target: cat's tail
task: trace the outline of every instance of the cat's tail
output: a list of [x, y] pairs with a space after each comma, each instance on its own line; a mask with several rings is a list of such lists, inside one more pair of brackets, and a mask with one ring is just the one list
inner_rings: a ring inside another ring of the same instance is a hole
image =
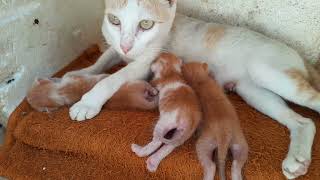
[[311, 84], [316, 90], [320, 92], [320, 60], [315, 64], [311, 64], [310, 62], [306, 61], [305, 62], [305, 66], [308, 71], [309, 75], [309, 80]]

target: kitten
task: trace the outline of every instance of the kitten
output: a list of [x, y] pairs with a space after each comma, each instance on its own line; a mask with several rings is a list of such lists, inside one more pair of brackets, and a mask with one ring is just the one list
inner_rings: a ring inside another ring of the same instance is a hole
[[[94, 85], [102, 79], [109, 75], [103, 74], [101, 75], [93, 75], [71, 76], [66, 77], [62, 79], [56, 78], [37, 79], [30, 90], [27, 95], [27, 100], [32, 107], [36, 110], [42, 112], [50, 112], [56, 110], [61, 107], [67, 105], [71, 105], [77, 101], [80, 100], [81, 96], [91, 89]], [[107, 104], [107, 108], [112, 109], [136, 109], [149, 110], [157, 108], [157, 90], [148, 83], [144, 81], [135, 81], [127, 83], [121, 87], [119, 91], [115, 94]]]
[[150, 172], [155, 172], [160, 162], [176, 148], [181, 145], [192, 136], [198, 125], [201, 118], [201, 108], [198, 100], [194, 92], [191, 87], [187, 85], [181, 74], [181, 69], [182, 61], [173, 55], [164, 53], [154, 62], [151, 68], [155, 76], [152, 82], [156, 86], [159, 91], [159, 104], [160, 118], [155, 127], [153, 134], [153, 141], [144, 147], [139, 146], [135, 144], [132, 145], [132, 151], [136, 153], [140, 157], [148, 156], [156, 151], [153, 155], [148, 158], [147, 163], [147, 167]]
[[83, 96], [81, 100], [70, 109], [70, 117], [74, 120], [81, 121], [92, 118], [98, 114], [103, 106], [122, 85], [129, 81], [148, 78], [151, 64], [163, 49], [174, 53], [183, 59], [200, 59], [208, 64], [216, 79], [221, 86], [231, 82], [235, 85], [230, 86], [251, 106], [289, 128], [291, 135], [291, 140], [288, 153], [282, 164], [282, 171], [288, 179], [296, 178], [307, 173], [308, 168], [311, 162], [311, 153], [316, 129], [312, 119], [304, 117], [290, 109], [282, 98], [320, 112], [320, 94], [309, 81], [319, 82], [311, 79], [320, 77], [311, 76], [300, 55], [294, 50], [283, 43], [273, 40], [261, 34], [242, 27], [236, 27], [215, 23], [209, 23], [177, 13], [177, 0], [105, 0], [106, 8], [102, 31], [110, 47], [93, 66], [70, 74], [90, 74], [99, 73], [119, 62], [121, 57], [130, 63], [123, 69], [99, 82], [95, 87]]
[[201, 123], [200, 136], [196, 144], [197, 154], [202, 166], [204, 170], [204, 180], [213, 180], [215, 175], [216, 165], [212, 160], [213, 153], [216, 149], [216, 156], [220, 177], [221, 180], [225, 180], [225, 163], [228, 150], [230, 148], [234, 158], [232, 166], [232, 180], [242, 180], [241, 170], [247, 159], [248, 153], [248, 146], [245, 137], [243, 133], [235, 110], [231, 103], [225, 95], [223, 90], [209, 75], [208, 64], [197, 63], [189, 63], [182, 66], [182, 73], [187, 81], [195, 91], [199, 98], [202, 106], [203, 116], [203, 120]]

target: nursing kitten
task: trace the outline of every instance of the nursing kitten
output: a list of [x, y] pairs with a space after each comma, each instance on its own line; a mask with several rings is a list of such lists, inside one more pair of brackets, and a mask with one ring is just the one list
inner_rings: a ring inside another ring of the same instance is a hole
[[[80, 100], [81, 96], [87, 92], [98, 82], [109, 75], [103, 74], [101, 75], [93, 75], [71, 76], [65, 77], [61, 79], [55, 78], [37, 79], [30, 90], [27, 95], [27, 100], [32, 107], [36, 110], [42, 112], [50, 112], [56, 110], [61, 107], [67, 105], [71, 105], [79, 100]], [[135, 81], [127, 83], [121, 87], [119, 91], [114, 95], [106, 105], [110, 109], [136, 109], [149, 110], [157, 108], [157, 90], [148, 83], [144, 81]]]
[[95, 87], [83, 96], [81, 100], [70, 109], [71, 119], [80, 121], [92, 118], [98, 114], [102, 107], [123, 84], [129, 81], [148, 78], [151, 64], [163, 49], [169, 50], [183, 59], [199, 59], [206, 62], [221, 86], [231, 82], [235, 85], [234, 90], [251, 106], [289, 128], [291, 140], [288, 153], [282, 164], [283, 173], [289, 179], [296, 178], [307, 173], [308, 168], [311, 162], [311, 156], [313, 141], [316, 130], [313, 121], [298, 114], [289, 108], [283, 98], [287, 100], [320, 112], [320, 94], [310, 83], [315, 76], [311, 76], [302, 59], [298, 53], [284, 44], [252, 31], [245, 28], [231, 26], [215, 23], [209, 23], [180, 14], [176, 12], [177, 0], [105, 0], [106, 8], [102, 31], [110, 47], [93, 66], [70, 74], [95, 74], [101, 72], [124, 59], [130, 63], [125, 68], [99, 82]]
[[152, 82], [157, 88], [159, 91], [159, 105], [160, 117], [154, 129], [152, 142], [143, 147], [133, 144], [132, 147], [132, 151], [136, 153], [140, 157], [148, 156], [153, 153], [147, 160], [147, 167], [150, 172], [155, 172], [161, 161], [163, 159], [168, 155], [177, 147], [181, 145], [192, 136], [198, 125], [201, 118], [201, 108], [198, 100], [194, 92], [191, 87], [187, 85], [181, 74], [181, 69], [182, 61], [173, 55], [164, 53], [153, 63], [151, 68], [155, 76]]
[[[224, 93], [223, 89], [209, 76], [208, 64], [197, 63], [190, 63], [183, 65], [182, 72], [186, 80], [195, 91], [199, 98], [201, 103], [203, 114], [203, 119], [201, 123], [200, 136], [196, 144], [197, 154], [202, 166], [204, 170], [204, 180], [213, 180], [215, 175], [216, 167], [217, 163], [221, 180], [225, 180], [225, 163], [227, 154], [229, 148], [231, 151], [233, 156], [232, 173], [232, 180], [242, 180], [241, 170], [247, 159], [248, 153], [248, 146], [240, 125], [235, 109]], [[216, 150], [216, 163], [212, 159], [213, 153]]]

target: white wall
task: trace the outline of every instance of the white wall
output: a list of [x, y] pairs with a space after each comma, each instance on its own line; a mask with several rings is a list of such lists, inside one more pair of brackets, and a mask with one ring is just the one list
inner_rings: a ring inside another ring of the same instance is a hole
[[[99, 41], [100, 35], [100, 24], [103, 11], [103, 0], [0, 0], [0, 119], [5, 120], [8, 115], [23, 98], [26, 90], [29, 87], [35, 76], [48, 76], [62, 67], [75, 57], [90, 44]], [[320, 58], [320, 0], [178, 0], [178, 7], [179, 11], [209, 21], [213, 21], [235, 25], [246, 26], [252, 29], [284, 42], [298, 50], [306, 59], [314, 61]], [[40, 24], [35, 26], [33, 23], [35, 18], [39, 18]], [[6, 82], [15, 77], [15, 82], [8, 84]]]
[[[0, 0], [0, 120], [5, 121], [9, 115], [20, 102], [36, 76], [49, 76], [67, 64], [76, 57], [91, 44], [96, 43], [101, 38], [100, 31], [100, 27], [101, 19], [104, 7], [103, 1], [99, 0]], [[39, 19], [39, 24], [34, 24], [35, 19]]]

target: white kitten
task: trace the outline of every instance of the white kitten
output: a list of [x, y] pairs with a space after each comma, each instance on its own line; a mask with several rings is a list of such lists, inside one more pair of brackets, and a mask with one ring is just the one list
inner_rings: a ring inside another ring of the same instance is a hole
[[247, 29], [205, 22], [178, 14], [175, 19], [176, 11], [176, 0], [106, 0], [105, 20], [102, 29], [103, 33], [111, 47], [101, 57], [95, 65], [78, 72], [73, 72], [69, 74], [98, 73], [119, 62], [120, 57], [124, 57], [130, 63], [127, 67], [101, 81], [76, 104], [71, 108], [70, 113], [74, 120], [80, 120], [91, 119], [99, 113], [103, 104], [127, 81], [147, 78], [151, 63], [163, 48], [168, 49], [184, 59], [198, 59], [207, 63], [218, 82], [222, 85], [232, 82], [236, 85], [235, 90], [246, 102], [260, 111], [288, 127], [291, 133], [291, 141], [288, 154], [282, 165], [284, 175], [290, 179], [306, 174], [311, 160], [311, 153], [314, 136], [316, 131], [315, 126], [311, 119], [305, 118], [290, 109], [282, 98], [320, 112], [320, 95], [306, 79], [317, 77], [319, 75], [313, 76], [307, 69], [303, 60], [296, 51], [279, 42], [270, 39], [260, 34]]

